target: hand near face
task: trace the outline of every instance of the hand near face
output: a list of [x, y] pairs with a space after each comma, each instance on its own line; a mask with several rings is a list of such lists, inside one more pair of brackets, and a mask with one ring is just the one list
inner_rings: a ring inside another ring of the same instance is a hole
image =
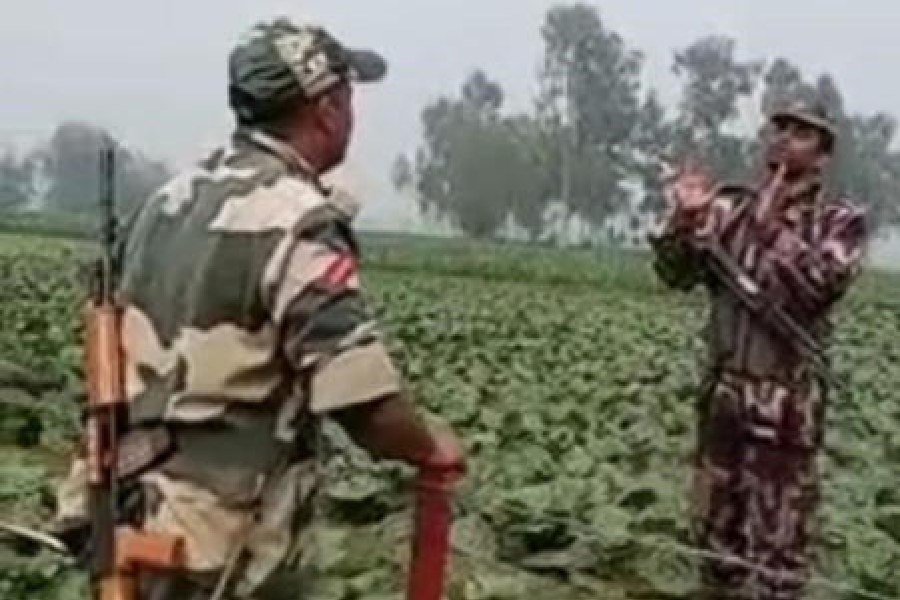
[[688, 163], [679, 169], [671, 178], [665, 189], [665, 196], [670, 208], [682, 212], [692, 213], [705, 210], [714, 198], [714, 184], [708, 171], [697, 164]]

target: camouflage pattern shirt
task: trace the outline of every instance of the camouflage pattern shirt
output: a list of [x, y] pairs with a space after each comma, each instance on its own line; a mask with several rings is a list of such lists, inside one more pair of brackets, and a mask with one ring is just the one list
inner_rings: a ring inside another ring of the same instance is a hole
[[707, 211], [690, 215], [676, 209], [665, 216], [658, 234], [652, 238], [656, 254], [654, 266], [661, 279], [675, 288], [688, 289], [701, 282], [706, 283], [711, 296], [712, 308], [709, 335], [711, 365], [714, 369], [790, 382], [808, 368], [788, 341], [781, 338], [752, 314], [726, 289], [708, 276], [700, 258], [690, 245], [692, 236], [711, 238], [762, 288], [768, 298], [784, 307], [796, 320], [817, 335], [822, 335], [829, 307], [843, 294], [860, 269], [866, 237], [866, 219], [863, 211], [846, 202], [824, 202], [822, 185], [817, 176], [794, 183], [782, 196], [783, 208], [771, 218], [760, 220], [756, 214], [761, 190], [743, 186], [721, 186]]
[[[358, 270], [358, 248], [350, 226], [357, 207], [346, 195], [325, 191], [300, 156], [280, 140], [256, 130], [236, 132], [230, 144], [174, 178], [144, 206], [131, 223], [124, 249], [121, 285], [126, 389], [134, 429], [164, 423], [175, 433], [176, 454], [142, 479], [153, 490], [145, 528], [185, 537], [190, 568], [200, 571], [220, 569], [245, 529], [252, 507], [272, 505], [273, 512], [255, 515], [249, 547], [269, 563], [249, 567], [259, 581], [290, 544], [292, 512], [300, 496], [298, 472], [284, 479], [285, 469], [303, 469], [311, 450], [302, 443], [310, 417], [385, 397], [399, 391], [400, 380], [361, 298]], [[275, 483], [266, 477], [280, 468]]]

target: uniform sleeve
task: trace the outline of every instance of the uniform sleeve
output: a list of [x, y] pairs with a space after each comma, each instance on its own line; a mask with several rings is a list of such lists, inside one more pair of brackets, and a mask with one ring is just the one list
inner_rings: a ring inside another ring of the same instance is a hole
[[773, 288], [783, 290], [790, 300], [808, 314], [817, 314], [826, 309], [843, 295], [860, 270], [868, 234], [866, 212], [848, 204], [836, 204], [830, 206], [824, 211], [819, 225], [821, 232], [812, 243], [806, 241], [781, 221], [775, 221], [756, 224], [757, 234], [764, 249], [764, 260], [768, 260], [772, 265]]
[[377, 400], [400, 390], [399, 376], [381, 340], [377, 323], [370, 317], [360, 290], [357, 249], [348, 225], [337, 221], [330, 221], [283, 242], [267, 270], [263, 298], [280, 334], [282, 353], [292, 368], [309, 380], [309, 409], [316, 414]]

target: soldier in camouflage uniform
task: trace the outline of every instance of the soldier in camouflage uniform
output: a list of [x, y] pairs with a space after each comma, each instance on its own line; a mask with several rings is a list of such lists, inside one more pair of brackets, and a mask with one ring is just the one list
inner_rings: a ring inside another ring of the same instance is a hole
[[[300, 580], [291, 569], [298, 555], [298, 535], [314, 486], [314, 449], [309, 435], [320, 416], [330, 415], [343, 425], [354, 440], [377, 456], [450, 469], [461, 468], [461, 449], [452, 434], [425, 427], [401, 392], [401, 381], [361, 297], [358, 269], [359, 251], [350, 225], [358, 206], [348, 195], [324, 188], [318, 176], [343, 161], [352, 129], [351, 82], [376, 81], [387, 67], [377, 53], [347, 49], [323, 29], [280, 21], [255, 26], [231, 54], [229, 97], [239, 125], [230, 143], [173, 179], [146, 203], [130, 226], [124, 249], [121, 295], [124, 306], [123, 337], [132, 437], [165, 430], [175, 447], [138, 475], [144, 502], [139, 524], [147, 531], [182, 537], [186, 542], [187, 574], [144, 578], [142, 597], [151, 600], [206, 598], [225, 572], [235, 569], [230, 593], [237, 597], [296, 599]], [[82, 465], [76, 464], [61, 501], [61, 516], [84, 514]]]
[[672, 287], [688, 289], [701, 282], [707, 286], [711, 301], [709, 387], [699, 403], [699, 443], [695, 476], [697, 523], [701, 545], [721, 558], [706, 565], [706, 593], [713, 597], [789, 600], [801, 597], [809, 574], [811, 522], [818, 494], [817, 451], [822, 445], [825, 385], [794, 341], [774, 330], [709, 273], [702, 251], [703, 244], [713, 243], [731, 257], [772, 305], [780, 306], [816, 338], [822, 338], [829, 309], [845, 291], [860, 268], [866, 229], [864, 213], [847, 202], [826, 200], [822, 179], [835, 142], [835, 128], [822, 109], [802, 102], [776, 113], [771, 120], [773, 135], [765, 156], [769, 171], [757, 187], [713, 186], [704, 174], [694, 169], [680, 175], [670, 189], [670, 208], [659, 233], [650, 238], [656, 252], [655, 270]]

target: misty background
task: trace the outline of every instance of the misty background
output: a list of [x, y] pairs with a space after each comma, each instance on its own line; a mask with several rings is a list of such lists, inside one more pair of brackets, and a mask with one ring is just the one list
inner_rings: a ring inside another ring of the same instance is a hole
[[[60, 124], [75, 121], [106, 130], [124, 145], [135, 175], [132, 193], [139, 196], [164, 167], [181, 168], [224, 140], [233, 122], [226, 101], [226, 56], [239, 35], [255, 21], [280, 16], [323, 24], [348, 45], [370, 47], [384, 54], [391, 67], [384, 83], [357, 88], [357, 131], [348, 164], [334, 176], [364, 201], [361, 227], [422, 232], [448, 232], [447, 217], [442, 224], [420, 217], [421, 188], [415, 178], [399, 191], [391, 177], [398, 155], [405, 154], [413, 164], [422, 144], [422, 110], [442, 97], [456, 102], [467, 79], [478, 69], [503, 92], [497, 120], [527, 113], [544, 123], [534, 106], [542, 94], [541, 73], [545, 71], [545, 41], [540, 32], [554, 1], [498, 0], [476, 4], [462, 1], [321, 1], [189, 2], [126, 3], [98, 0], [78, 2], [36, 0], [8, 5], [0, 30], [4, 99], [0, 106], [0, 153], [23, 159], [52, 140]], [[733, 59], [740, 64], [766, 60], [759, 77], [777, 56], [786, 59], [811, 81], [826, 73], [837, 83], [848, 114], [900, 114], [900, 85], [892, 75], [900, 59], [896, 33], [900, 20], [900, 4], [872, 0], [850, 3], [829, 0], [718, 2], [699, 0], [682, 3], [618, 0], [595, 4], [605, 31], [619, 35], [625, 49], [641, 52], [639, 97], [644, 100], [649, 89], [655, 89], [666, 118], [676, 121], [686, 82], [672, 71], [674, 54], [711, 35], [734, 39]], [[751, 138], [762, 123], [759, 90], [737, 101], [739, 112], [727, 128]], [[900, 263], [900, 239], [889, 233], [874, 243], [873, 256], [882, 265]], [[564, 142], [574, 135], [567, 126], [570, 107], [563, 102], [555, 132]], [[53, 196], [52, 184], [45, 177], [34, 194]], [[77, 147], [84, 131], [71, 132], [63, 141]], [[889, 148], [896, 150], [891, 127]], [[554, 140], [547, 147], [560, 149]]]

